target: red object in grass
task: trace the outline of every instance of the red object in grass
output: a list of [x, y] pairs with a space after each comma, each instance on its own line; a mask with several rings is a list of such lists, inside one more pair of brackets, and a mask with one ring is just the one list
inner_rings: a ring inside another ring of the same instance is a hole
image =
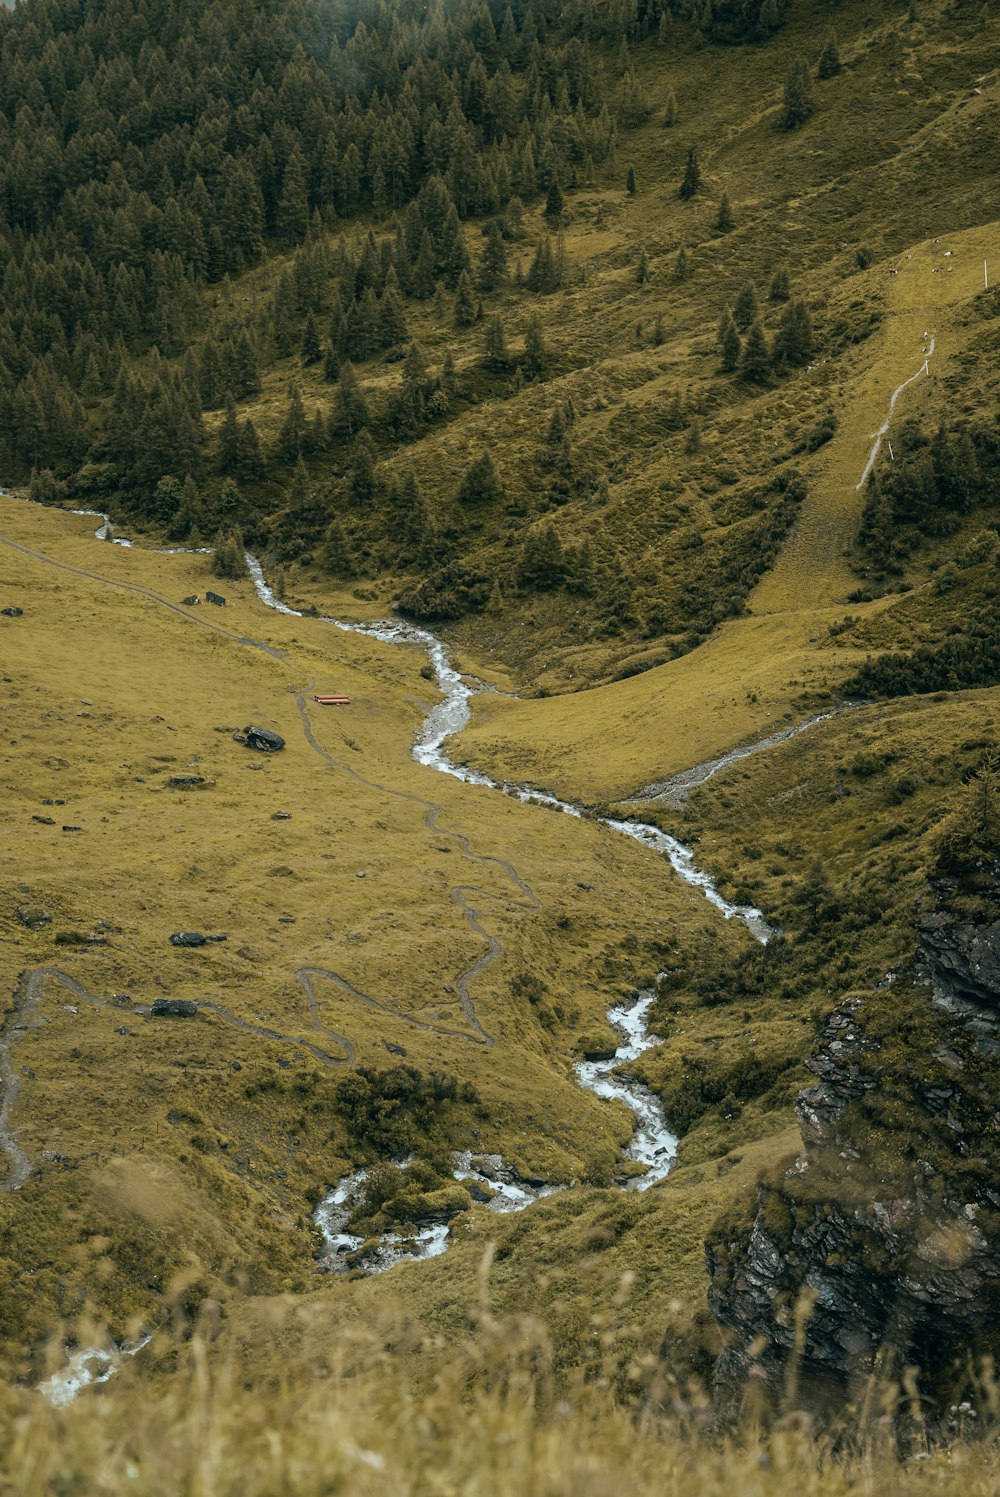
[[313, 696], [313, 699], [317, 704], [327, 706], [341, 706], [350, 704], [350, 699], [347, 695], [325, 694], [318, 694]]

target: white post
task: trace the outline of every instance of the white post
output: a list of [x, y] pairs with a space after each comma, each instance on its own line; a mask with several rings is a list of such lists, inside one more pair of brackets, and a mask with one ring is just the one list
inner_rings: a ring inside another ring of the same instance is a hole
[[984, 258], [984, 289], [989, 289], [988, 274], [988, 267], [987, 262]]
[[894, 456], [892, 447], [891, 442], [888, 442], [888, 449], [891, 461], [894, 461]]

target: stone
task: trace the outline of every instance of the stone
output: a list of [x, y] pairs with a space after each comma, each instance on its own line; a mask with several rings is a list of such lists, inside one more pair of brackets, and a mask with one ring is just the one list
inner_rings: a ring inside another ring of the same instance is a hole
[[201, 600], [199, 595], [191, 595], [181, 600], [183, 606], [195, 606], [200, 605]]
[[199, 1007], [195, 1001], [171, 998], [158, 998], [153, 1001], [150, 1014], [154, 1017], [191, 1017], [196, 1015]]
[[205, 787], [212, 783], [204, 777], [196, 775], [174, 775], [169, 778], [168, 783], [171, 787], [182, 789], [192, 789]]
[[405, 1057], [408, 1051], [402, 1046], [391, 1042], [385, 1041], [385, 1049], [391, 1054], [401, 1057]]
[[23, 617], [23, 609], [16, 606], [10, 606], [0, 610], [0, 614], [7, 617], [16, 618]]
[[222, 943], [228, 941], [228, 935], [223, 933], [210, 935], [205, 938], [208, 943]]
[[21, 906], [16, 910], [16, 916], [20, 924], [31, 930], [39, 930], [52, 923], [52, 916], [45, 908]]
[[84, 933], [72, 931], [57, 932], [54, 938], [54, 945], [81, 948], [107, 945], [107, 938], [94, 932]]
[[280, 811], [272, 814], [272, 820], [283, 821], [292, 819], [292, 814], [285, 811]]
[[236, 735], [236, 740], [248, 747], [264, 753], [272, 753], [280, 751], [285, 748], [285, 740], [278, 734], [269, 729], [248, 725], [243, 730], [242, 735]]
[[477, 1181], [468, 1182], [468, 1188], [471, 1199], [475, 1202], [481, 1204], [487, 1204], [494, 1198], [493, 1193], [484, 1187]]
[[187, 948], [196, 948], [207, 944], [207, 937], [200, 933], [189, 931], [181, 931], [170, 934], [170, 944], [176, 947]]
[[83, 830], [82, 826], [76, 825], [65, 824], [61, 827], [63, 832], [82, 832]]
[[54, 818], [37, 814], [32, 814], [32, 820], [39, 824], [48, 825], [56, 825]]

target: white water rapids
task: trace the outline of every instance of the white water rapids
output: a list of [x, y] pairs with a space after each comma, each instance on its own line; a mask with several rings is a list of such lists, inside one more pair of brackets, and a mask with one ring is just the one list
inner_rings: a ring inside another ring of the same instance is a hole
[[[547, 792], [494, 779], [480, 771], [456, 763], [443, 752], [446, 741], [462, 731], [471, 719], [470, 700], [476, 691], [453, 666], [447, 646], [429, 631], [396, 619], [361, 625], [323, 616], [319, 621], [389, 643], [417, 645], [427, 651], [442, 698], [426, 716], [411, 751], [419, 763], [471, 785], [488, 788], [580, 819], [581, 808]], [[645, 991], [630, 1004], [612, 1007], [607, 1018], [622, 1040], [612, 1056], [577, 1064], [578, 1081], [604, 1099], [623, 1101], [636, 1116], [636, 1130], [625, 1152], [626, 1158], [647, 1168], [628, 1185], [645, 1191], [668, 1173], [676, 1154], [677, 1139], [668, 1126], [659, 1098], [647, 1087], [617, 1069], [660, 1042], [648, 1031], [647, 1018], [655, 994]], [[363, 1240], [346, 1230], [347, 1221], [363, 1196], [365, 1172], [360, 1171], [339, 1182], [317, 1209], [315, 1219], [323, 1237], [329, 1267], [361, 1266], [366, 1273], [380, 1272], [397, 1262], [437, 1256], [447, 1248], [447, 1224], [424, 1224], [410, 1239], [387, 1233], [356, 1259]], [[722, 896], [707, 873], [697, 867], [692, 850], [652, 824], [599, 817], [604, 826], [665, 857], [682, 880], [697, 889], [727, 918], [741, 919], [756, 939], [764, 944], [776, 933], [758, 908], [733, 904]], [[458, 1160], [454, 1178], [479, 1181], [490, 1189], [489, 1210], [521, 1210], [553, 1189], [532, 1187], [521, 1181], [497, 1158], [478, 1156]], [[266, 606], [296, 618], [304, 616], [275, 596], [256, 557], [247, 553], [247, 564], [257, 595]], [[485, 1157], [491, 1170], [485, 1175], [475, 1165]]]

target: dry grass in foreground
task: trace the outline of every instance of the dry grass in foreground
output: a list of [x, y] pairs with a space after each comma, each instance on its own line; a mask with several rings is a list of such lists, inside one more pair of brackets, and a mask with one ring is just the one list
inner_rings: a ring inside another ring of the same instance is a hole
[[413, 1325], [374, 1325], [366, 1337], [348, 1330], [334, 1352], [312, 1336], [308, 1316], [298, 1309], [294, 1354], [288, 1336], [256, 1336], [236, 1350], [231, 1332], [213, 1341], [217, 1307], [205, 1306], [194, 1333], [177, 1344], [162, 1335], [149, 1351], [160, 1373], [149, 1381], [150, 1362], [127, 1364], [116, 1384], [55, 1411], [32, 1389], [0, 1392], [0, 1497], [111, 1497], [126, 1492], [148, 1497], [317, 1497], [338, 1493], [359, 1497], [641, 1497], [826, 1497], [936, 1493], [983, 1497], [999, 1489], [1000, 1457], [994, 1433], [1000, 1413], [1000, 1392], [989, 1375], [978, 1380], [979, 1410], [950, 1419], [940, 1439], [928, 1433], [915, 1387], [871, 1395], [836, 1435], [818, 1435], [804, 1412], [787, 1412], [767, 1434], [751, 1423], [739, 1437], [712, 1430], [709, 1405], [701, 1390], [668, 1374], [664, 1364], [631, 1360], [626, 1323], [630, 1285], [625, 1280], [614, 1305], [594, 1316], [593, 1357], [568, 1379], [558, 1373], [546, 1330], [531, 1316], [496, 1319], [488, 1307], [488, 1253], [481, 1272], [481, 1302], [469, 1311], [476, 1333], [461, 1349], [449, 1349], [438, 1339], [413, 1346]]

